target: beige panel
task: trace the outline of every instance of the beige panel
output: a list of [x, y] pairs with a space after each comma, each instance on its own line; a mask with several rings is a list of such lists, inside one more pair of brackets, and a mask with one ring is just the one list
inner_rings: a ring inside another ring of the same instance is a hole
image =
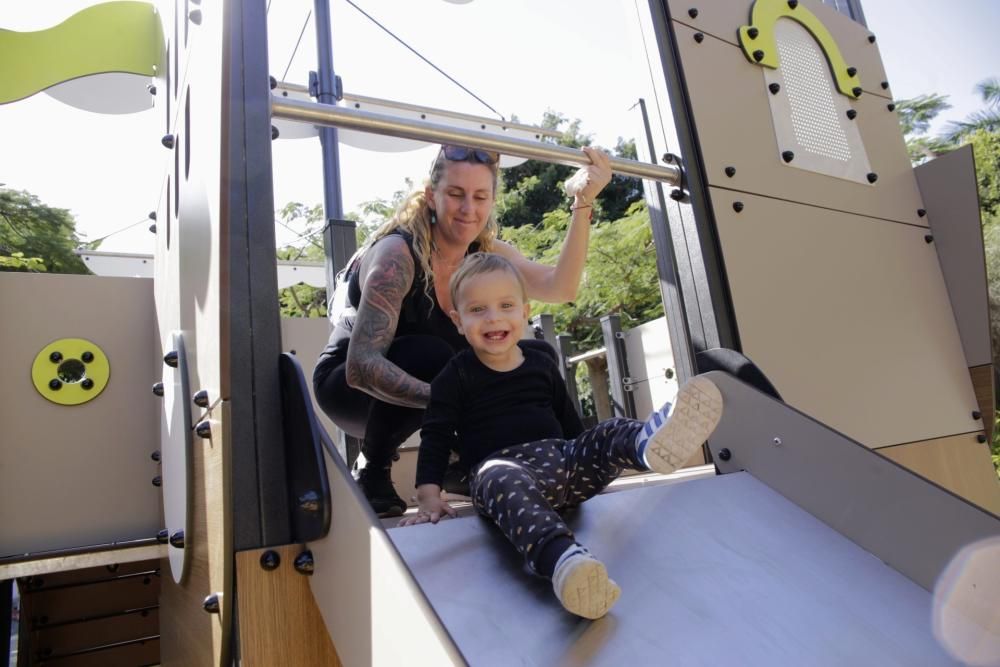
[[[883, 89], [881, 83], [887, 80], [877, 45], [868, 41], [869, 31], [863, 26], [816, 0], [803, 0], [802, 6], [807, 7], [830, 31], [847, 63], [857, 68], [865, 93], [891, 98], [891, 89]], [[739, 44], [737, 31], [739, 27], [750, 24], [752, 0], [726, 1], [714, 0], [698, 3], [687, 0], [668, 0], [671, 14], [675, 20], [702, 32], [735, 45]], [[690, 17], [688, 10], [696, 6], [699, 12], [695, 18]]]
[[993, 384], [994, 370], [992, 365], [969, 368], [978, 406], [981, 413], [984, 427], [984, 432], [988, 440], [992, 441], [995, 416], [995, 389]]
[[33, 618], [47, 617], [46, 624], [57, 624], [116, 613], [130, 609], [155, 606], [160, 589], [161, 577], [153, 572], [106, 579], [102, 581], [38, 591], [28, 591], [24, 593], [24, 598], [30, 598], [31, 613]]
[[991, 460], [989, 446], [977, 441], [975, 434], [965, 434], [945, 438], [878, 449], [879, 453], [994, 514], [1000, 515], [1000, 481]]
[[302, 545], [288, 545], [270, 548], [280, 556], [279, 568], [270, 571], [264, 570], [260, 563], [261, 556], [268, 548], [236, 553], [236, 568], [239, 614], [240, 649], [242, 664], [248, 667], [282, 665], [326, 665], [337, 667], [341, 664], [325, 627], [309, 586], [308, 577], [298, 573], [293, 566], [294, 560], [303, 550]]
[[[160, 492], [151, 483], [158, 467], [149, 457], [157, 447], [157, 399], [151, 392], [157, 355], [150, 279], [8, 273], [0, 273], [0, 312], [9, 316], [0, 330], [0, 346], [4, 351], [6, 372], [0, 373], [0, 422], [4, 427], [0, 449], [0, 556], [154, 537], [160, 525]], [[110, 361], [110, 380], [104, 391], [92, 401], [76, 406], [60, 406], [42, 397], [32, 385], [31, 370], [36, 354], [50, 342], [66, 337], [85, 338], [100, 346]]]
[[[699, 44], [693, 38], [694, 30], [678, 25], [678, 43], [709, 183], [713, 185], [918, 225], [926, 228], [927, 220], [917, 215], [921, 200], [895, 113], [888, 111], [885, 99], [864, 95], [854, 102], [861, 135], [872, 169], [879, 177], [874, 185], [851, 182], [797, 169], [783, 163], [774, 132], [764, 74], [761, 68], [748, 62], [737, 47], [710, 37]], [[729, 166], [737, 168], [733, 178], [726, 177], [724, 170]]]
[[[164, 665], [192, 666], [228, 664], [228, 632], [231, 625], [232, 571], [232, 511], [229, 486], [228, 452], [223, 451], [226, 446], [224, 429], [230, 418], [230, 404], [224, 403], [214, 409], [212, 423], [212, 438], [208, 440], [196, 438], [193, 449], [193, 534], [186, 539], [185, 549], [191, 549], [189, 571], [183, 585], [176, 585], [170, 576], [162, 577], [161, 612], [162, 661]], [[220, 592], [220, 614], [205, 613], [202, 604], [205, 597]], [[165, 559], [161, 567], [170, 569]]]
[[303, 368], [310, 395], [313, 399], [314, 409], [320, 421], [336, 443], [339, 436], [338, 429], [315, 402], [313, 394], [312, 373], [320, 353], [325, 347], [328, 341], [330, 333], [330, 322], [325, 318], [281, 318], [281, 325], [282, 352], [294, 352]]
[[464, 664], [462, 658], [379, 523], [340, 461], [335, 461], [327, 454], [325, 458], [331, 486], [332, 512], [331, 529], [326, 537], [309, 545], [315, 557], [315, 572], [309, 583], [339, 657], [346, 665], [397, 666], [417, 663], [438, 666]]
[[[743, 350], [765, 373], [788, 403], [871, 448], [918, 441], [970, 431], [979, 424], [970, 417], [977, 404], [934, 248], [924, 240], [924, 229], [712, 188], [711, 195]], [[742, 213], [734, 212], [733, 200], [743, 201]]]

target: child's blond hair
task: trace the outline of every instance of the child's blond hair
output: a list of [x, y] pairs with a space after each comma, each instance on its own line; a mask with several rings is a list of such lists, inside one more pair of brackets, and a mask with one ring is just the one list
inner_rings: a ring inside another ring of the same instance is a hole
[[457, 309], [460, 290], [463, 284], [472, 277], [498, 271], [506, 272], [514, 276], [521, 290], [524, 301], [528, 300], [526, 287], [523, 277], [520, 272], [509, 260], [498, 254], [486, 252], [478, 252], [466, 256], [450, 279], [449, 289], [453, 307]]

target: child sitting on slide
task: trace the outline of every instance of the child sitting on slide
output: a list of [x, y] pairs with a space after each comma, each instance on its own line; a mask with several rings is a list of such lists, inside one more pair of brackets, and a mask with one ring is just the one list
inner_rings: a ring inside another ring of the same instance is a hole
[[599, 493], [626, 468], [671, 473], [684, 463], [711, 434], [721, 417], [722, 399], [719, 390], [708, 378], [694, 377], [680, 388], [673, 407], [668, 403], [645, 421], [616, 418], [584, 431], [553, 358], [544, 352], [519, 346], [529, 313], [524, 283], [516, 268], [498, 254], [478, 253], [466, 257], [451, 279], [452, 319], [472, 347], [457, 354], [431, 384], [431, 399], [423, 421], [417, 469], [418, 512], [400, 524], [436, 523], [445, 515], [455, 516], [455, 511], [441, 496], [441, 487], [451, 450], [459, 451], [461, 464], [473, 472], [470, 489], [475, 508], [494, 522], [524, 557], [530, 571], [552, 580], [555, 595], [567, 611], [592, 620], [604, 616], [620, 596], [620, 590], [600, 561], [578, 542], [557, 511], [572, 507]]

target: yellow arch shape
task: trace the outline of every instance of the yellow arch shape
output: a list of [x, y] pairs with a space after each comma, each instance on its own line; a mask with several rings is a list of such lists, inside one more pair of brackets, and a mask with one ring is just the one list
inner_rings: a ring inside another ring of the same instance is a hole
[[95, 5], [82, 10], [56, 26], [40, 31], [22, 32], [0, 29], [0, 105], [28, 97], [62, 82], [98, 73], [122, 72], [153, 77], [166, 47], [160, 17], [151, 3], [122, 0]]
[[823, 49], [838, 89], [844, 95], [854, 99], [861, 95], [862, 90], [856, 69], [848, 66], [844, 59], [834, 38], [822, 22], [808, 9], [795, 0], [756, 0], [751, 11], [751, 25], [739, 27], [739, 41], [745, 55], [751, 63], [772, 68], [778, 68], [780, 64], [774, 29], [777, 19], [784, 18], [795, 20], [808, 30]]

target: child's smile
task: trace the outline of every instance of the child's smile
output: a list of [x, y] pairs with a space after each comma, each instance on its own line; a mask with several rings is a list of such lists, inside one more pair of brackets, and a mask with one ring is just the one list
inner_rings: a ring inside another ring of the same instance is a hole
[[462, 286], [458, 295], [457, 310], [452, 312], [452, 318], [459, 330], [467, 339], [480, 361], [494, 370], [506, 371], [517, 367], [524, 360], [517, 342], [522, 337], [530, 308], [525, 302], [521, 286], [516, 277], [505, 271], [492, 271], [469, 278]]

